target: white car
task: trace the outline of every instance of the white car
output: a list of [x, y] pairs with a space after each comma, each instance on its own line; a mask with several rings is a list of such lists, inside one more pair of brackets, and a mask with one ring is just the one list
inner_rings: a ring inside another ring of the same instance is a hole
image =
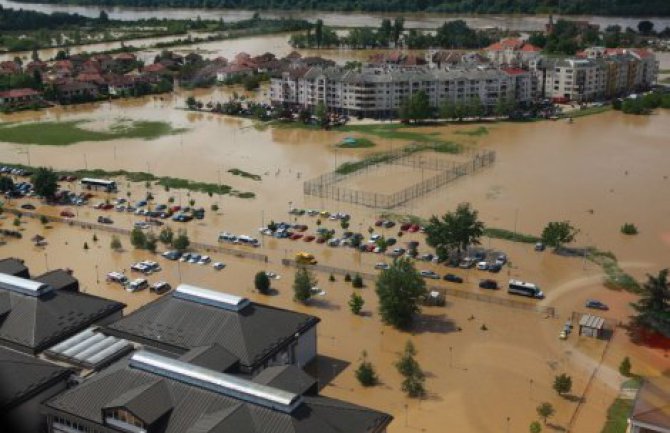
[[340, 245], [340, 241], [338, 238], [334, 238], [332, 239], [331, 239], [327, 242], [328, 246], [332, 247], [336, 247]]
[[197, 263], [200, 265], [205, 265], [211, 262], [211, 258], [209, 256], [205, 255], [201, 257]]
[[279, 280], [281, 277], [281, 276], [273, 272], [265, 272], [266, 276], [271, 279]]
[[133, 281], [126, 287], [126, 290], [130, 292], [134, 292], [139, 291], [145, 289], [149, 286], [147, 280], [145, 279], [140, 278]]
[[477, 263], [476, 266], [478, 270], [487, 270], [489, 267], [488, 263], [485, 261], [481, 261]]
[[139, 262], [134, 264], [130, 266], [131, 271], [139, 272], [145, 274], [150, 274], [152, 271], [151, 267], [143, 263]]
[[150, 272], [158, 272], [162, 270], [160, 266], [157, 262], [153, 261], [145, 260], [139, 263], [147, 267], [152, 271]]
[[117, 283], [123, 286], [124, 286], [128, 283], [128, 279], [124, 274], [117, 272], [109, 272], [106, 277], [107, 282], [112, 282]]
[[214, 262], [212, 265], [213, 268], [217, 270], [221, 270], [225, 268], [226, 266], [224, 263], [220, 262]]
[[373, 242], [375, 242], [382, 237], [381, 236], [380, 234], [374, 234], [372, 236], [371, 234], [370, 240]]

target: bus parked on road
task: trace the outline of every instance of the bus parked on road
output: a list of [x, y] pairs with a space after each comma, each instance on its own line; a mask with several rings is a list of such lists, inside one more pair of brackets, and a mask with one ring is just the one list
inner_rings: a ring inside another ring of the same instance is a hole
[[540, 299], [544, 298], [544, 294], [536, 284], [510, 279], [508, 286], [508, 293], [517, 295], [530, 297]]

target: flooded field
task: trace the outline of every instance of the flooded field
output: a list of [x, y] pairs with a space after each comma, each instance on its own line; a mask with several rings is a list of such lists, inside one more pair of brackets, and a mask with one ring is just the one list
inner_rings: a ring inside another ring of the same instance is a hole
[[[553, 424], [566, 428], [577, 404], [556, 396], [550, 386], [554, 375], [566, 372], [573, 376], [575, 396], [583, 393], [596, 367], [586, 400], [570, 431], [581, 433], [599, 432], [621, 379], [616, 370], [623, 356], [631, 356], [636, 374], [657, 374], [668, 368], [667, 352], [632, 345], [622, 329], [617, 329], [601, 365], [605, 344], [572, 336], [566, 343], [557, 338], [565, 320], [589, 298], [597, 298], [611, 306], [606, 316], [615, 324], [631, 315], [631, 295], [603, 288], [601, 268], [588, 261], [532, 251], [534, 246], [484, 238], [483, 247], [506, 252], [513, 264], [495, 277], [500, 283], [511, 277], [537, 282], [548, 296], [541, 304], [557, 308], [557, 318], [486, 302], [449, 297], [446, 308], [425, 308], [419, 327], [410, 336], [381, 325], [372, 281], [361, 292], [366, 302], [363, 316], [353, 316], [346, 305], [352, 290], [341, 278], [329, 283], [327, 274], [318, 274], [319, 286], [326, 292], [307, 307], [292, 302], [292, 269], [281, 266], [281, 260], [301, 251], [314, 253], [321, 264], [372, 274], [375, 263], [389, 258], [304, 242], [266, 238], [256, 251], [268, 255], [268, 263], [210, 252], [213, 261], [225, 261], [227, 268], [218, 272], [210, 266], [170, 262], [157, 257], [164, 269], [149, 281], [165, 280], [175, 285], [183, 281], [245, 296], [272, 305], [304, 311], [322, 318], [319, 330], [320, 369], [337, 372], [322, 393], [387, 411], [396, 416], [389, 433], [460, 431], [477, 432], [526, 431], [540, 401], [551, 401], [557, 409]], [[455, 125], [417, 129], [440, 139], [497, 151], [495, 164], [392, 211], [427, 217], [455, 209], [458, 203], [470, 201], [488, 226], [538, 235], [548, 221], [569, 220], [581, 230], [575, 245], [593, 245], [616, 254], [623, 268], [638, 278], [667, 266], [670, 261], [670, 141], [670, 111], [642, 117], [611, 112], [567, 122], [491, 123], [481, 136], [457, 134], [477, 126]], [[258, 236], [257, 229], [272, 220], [307, 224], [310, 235], [316, 228], [316, 217], [291, 217], [287, 212], [291, 206], [352, 213], [350, 229], [366, 233], [381, 211], [303, 195], [303, 181], [376, 152], [398, 149], [410, 142], [357, 133], [377, 144], [369, 149], [339, 149], [334, 145], [353, 133], [263, 126], [252, 121], [184, 110], [186, 97], [193, 95], [205, 103], [226, 101], [238, 88], [216, 88], [211, 90], [179, 91], [172, 95], [0, 115], [1, 122], [88, 121], [82, 125], [100, 131], [122, 119], [163, 121], [186, 131], [152, 140], [130, 139], [79, 143], [64, 147], [21, 145], [0, 141], [0, 162], [50, 166], [59, 169], [99, 168], [109, 170], [147, 171], [154, 174], [230, 185], [238, 190], [255, 192], [256, 199], [211, 196], [122, 181], [119, 196], [135, 201], [151, 192], [160, 204], [172, 197], [175, 204], [193, 203], [208, 210], [206, 219], [183, 224], [167, 222], [174, 229], [185, 228], [192, 240], [216, 245], [219, 231]], [[21, 226], [25, 237], [0, 246], [0, 255], [24, 257], [34, 274], [60, 267], [72, 267], [86, 291], [127, 303], [129, 312], [156, 297], [148, 292], [130, 293], [104, 282], [106, 272], [128, 270], [132, 262], [152, 257], [149, 253], [132, 249], [128, 237], [120, 237], [125, 251], [117, 253], [110, 250], [110, 233], [87, 230], [62, 224], [43, 225], [25, 218]], [[408, 337], [414, 341], [427, 376], [428, 399], [419, 401], [405, 399], [400, 390], [400, 378], [392, 365]], [[353, 180], [357, 188], [393, 192], [421, 180], [421, 171], [393, 167]], [[287, 53], [286, 35], [214, 43], [202, 48], [228, 57], [239, 51]], [[128, 229], [141, 218], [128, 213], [98, 211], [89, 206], [72, 208], [78, 221], [94, 222], [101, 214], [114, 219], [114, 226]], [[374, 389], [361, 389], [353, 376], [362, 350], [366, 350], [383, 383]], [[482, 294], [476, 283], [492, 274], [419, 262], [417, 268], [458, 274], [466, 280], [458, 289]], [[277, 272], [283, 277], [273, 283], [279, 295], [266, 297], [253, 293], [253, 275], [260, 270]], [[620, 234], [619, 227], [627, 222], [636, 224], [641, 234], [631, 237]], [[234, 175], [227, 171], [236, 168], [261, 176], [260, 182]], [[420, 252], [427, 252], [421, 233], [405, 234], [401, 241], [418, 240]], [[19, 200], [37, 205], [37, 212], [55, 215], [64, 209], [45, 207], [33, 200]], [[47, 238], [46, 248], [34, 247], [29, 239], [37, 233]], [[322, 227], [338, 229], [340, 223], [323, 218]], [[397, 236], [397, 229], [374, 229], [387, 237]], [[494, 298], [510, 298], [506, 292], [485, 292]], [[12, 228], [12, 218], [5, 215], [0, 227]], [[99, 193], [90, 204], [115, 197]], [[332, 50], [327, 55], [347, 57], [351, 53]], [[266, 89], [248, 96], [264, 100]], [[220, 206], [219, 212], [208, 211], [213, 203]], [[661, 65], [670, 63], [669, 56], [662, 56]], [[455, 287], [435, 280], [435, 286]], [[65, 187], [81, 191], [74, 182]]]

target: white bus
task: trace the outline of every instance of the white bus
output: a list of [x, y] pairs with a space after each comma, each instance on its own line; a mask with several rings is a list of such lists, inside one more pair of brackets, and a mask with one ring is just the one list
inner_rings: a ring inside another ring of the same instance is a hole
[[544, 298], [544, 294], [536, 284], [510, 279], [508, 287], [508, 293], [518, 295], [530, 297], [540, 299]]
[[96, 189], [100, 188], [105, 190], [108, 192], [113, 192], [117, 190], [117, 185], [115, 181], [112, 181], [103, 179], [87, 178], [83, 178], [81, 181], [81, 185], [88, 189]]

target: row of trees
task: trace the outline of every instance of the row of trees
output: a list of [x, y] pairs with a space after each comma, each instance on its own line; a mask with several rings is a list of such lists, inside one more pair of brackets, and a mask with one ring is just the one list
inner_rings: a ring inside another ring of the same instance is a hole
[[398, 113], [401, 120], [406, 123], [415, 122], [420, 122], [424, 120], [437, 118], [446, 119], [454, 119], [461, 120], [465, 118], [481, 118], [485, 116], [493, 115], [497, 117], [505, 117], [513, 114], [518, 108], [516, 103], [513, 99], [499, 98], [494, 107], [489, 107], [483, 104], [479, 97], [475, 97], [467, 101], [447, 101], [439, 107], [433, 107], [426, 93], [422, 89], [404, 100], [400, 105]]
[[455, 20], [446, 22], [434, 32], [430, 32], [411, 29], [405, 35], [405, 26], [403, 17], [399, 17], [392, 21], [388, 19], [383, 19], [379, 28], [363, 27], [355, 28], [340, 36], [332, 29], [324, 25], [322, 20], [317, 20], [313, 27], [309, 29], [304, 33], [292, 35], [289, 43], [296, 48], [328, 48], [343, 46], [360, 49], [377, 47], [381, 48], [396, 47], [402, 44], [408, 48], [415, 49], [424, 49], [430, 47], [455, 48], [456, 49], [481, 48], [489, 45], [493, 41], [487, 32], [470, 28], [464, 20]]

